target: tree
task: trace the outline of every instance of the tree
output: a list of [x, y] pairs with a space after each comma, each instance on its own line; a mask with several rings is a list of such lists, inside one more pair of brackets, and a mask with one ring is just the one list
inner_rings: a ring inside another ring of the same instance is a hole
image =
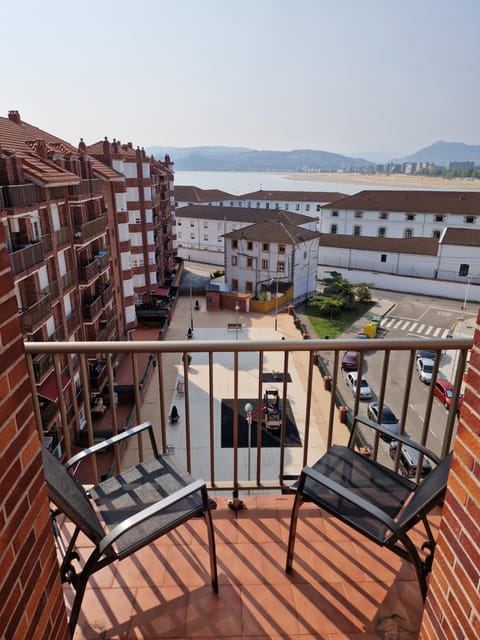
[[310, 308], [316, 311], [320, 316], [332, 318], [335, 313], [341, 312], [344, 307], [344, 303], [342, 299], [338, 298], [331, 297], [325, 296], [315, 296], [311, 298], [310, 297], [309, 302]]
[[343, 301], [344, 306], [350, 305], [355, 299], [355, 294], [353, 285], [338, 272], [334, 271], [329, 271], [330, 277], [323, 279], [324, 286], [324, 290], [323, 292], [325, 296], [340, 299]]
[[368, 302], [372, 299], [372, 295], [370, 289], [371, 286], [373, 286], [372, 283], [359, 283], [354, 286], [355, 293], [358, 301], [362, 303]]

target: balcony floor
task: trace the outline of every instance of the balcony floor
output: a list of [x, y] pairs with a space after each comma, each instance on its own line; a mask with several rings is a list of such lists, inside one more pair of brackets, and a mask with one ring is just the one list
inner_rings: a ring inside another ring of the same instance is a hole
[[[227, 497], [216, 497], [218, 508], [214, 513], [219, 577], [219, 593], [215, 596], [210, 584], [206, 527], [202, 520], [192, 521], [138, 553], [99, 572], [90, 579], [75, 634], [75, 640], [91, 638], [126, 639], [235, 638], [324, 638], [328, 640], [395, 638], [410, 640], [417, 638], [423, 607], [420, 592], [412, 567], [387, 550], [383, 550], [313, 506], [304, 505], [300, 512], [293, 570], [288, 576], [284, 571], [292, 496], [275, 495], [242, 496], [246, 509], [234, 513], [226, 505]], [[439, 510], [430, 520], [436, 533], [440, 521]], [[66, 600], [71, 603], [71, 587], [65, 584]]]

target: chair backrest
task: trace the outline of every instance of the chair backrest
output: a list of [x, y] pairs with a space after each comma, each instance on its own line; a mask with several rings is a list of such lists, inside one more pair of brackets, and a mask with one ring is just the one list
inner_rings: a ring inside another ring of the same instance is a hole
[[56, 457], [42, 445], [43, 463], [49, 498], [56, 506], [96, 544], [104, 537], [105, 533], [91, 504], [83, 488], [68, 472]]
[[401, 514], [398, 520], [398, 524], [406, 531], [416, 524], [418, 517], [427, 514], [434, 507], [440, 503], [446, 490], [451, 459], [451, 452], [421, 481], [412, 497]]

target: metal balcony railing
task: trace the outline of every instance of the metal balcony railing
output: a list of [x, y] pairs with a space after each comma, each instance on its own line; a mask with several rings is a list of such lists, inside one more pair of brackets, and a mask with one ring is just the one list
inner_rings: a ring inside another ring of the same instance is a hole
[[107, 215], [101, 215], [83, 224], [80, 224], [75, 227], [75, 243], [80, 243], [81, 244], [98, 235], [106, 232], [107, 220]]
[[51, 307], [51, 296], [49, 291], [45, 290], [39, 293], [43, 298], [26, 309], [21, 310], [21, 314], [20, 316], [23, 332], [31, 331], [35, 326], [46, 318], [52, 312]]
[[[145, 411], [152, 411], [163, 450], [168, 450], [172, 430], [167, 421], [171, 403], [176, 402], [183, 421], [175, 426], [178, 451], [188, 469], [207, 480], [215, 490], [281, 490], [290, 475], [297, 475], [305, 464], [311, 464], [333, 443], [345, 438], [352, 416], [359, 412], [360, 396], [348, 395], [349, 409], [340, 393], [341, 359], [346, 349], [360, 352], [359, 377], [365, 364], [365, 353], [374, 351], [380, 359], [379, 371], [381, 383], [376, 392], [378, 402], [383, 405], [392, 374], [401, 378], [401, 430], [406, 431], [412, 412], [421, 417], [421, 434], [416, 439], [430, 447], [430, 432], [434, 431], [440, 439], [437, 454], [444, 455], [451, 449], [456, 427], [458, 402], [468, 354], [473, 342], [467, 339], [429, 340], [429, 348], [438, 350], [432, 377], [435, 381], [442, 352], [451, 353], [454, 397], [448, 413], [442, 408], [444, 425], [433, 419], [434, 384], [427, 388], [423, 405], [411, 408], [410, 397], [417, 350], [426, 347], [423, 339], [391, 340], [238, 340], [238, 327], [235, 340], [206, 341], [202, 340], [130, 342], [25, 343], [40, 437], [42, 425], [36, 394], [32, 354], [43, 352], [53, 356], [57, 382], [61, 383], [60, 354], [78, 355], [80, 366], [80, 381], [86, 397], [101, 385], [111, 411], [111, 432], [116, 433], [121, 429], [145, 420]], [[112, 361], [119, 354], [128, 354], [133, 410], [129, 423], [120, 424], [115, 394], [118, 390]], [[253, 401], [258, 408], [265, 406], [265, 393], [271, 382], [279, 391], [279, 417], [264, 425], [261, 412], [252, 431], [246, 428], [245, 401]], [[140, 354], [149, 354], [149, 402], [142, 406], [145, 395], [145, 376], [141, 378], [138, 365]], [[82, 435], [90, 445], [95, 441], [91, 413], [87, 402], [85, 409], [87, 425]], [[374, 457], [389, 457], [385, 442], [358, 442], [370, 446]], [[98, 358], [100, 353], [106, 364], [94, 380], [86, 359]], [[67, 421], [62, 419], [65, 455], [71, 455], [71, 439]], [[288, 442], [288, 428], [293, 419], [299, 436], [295, 446]], [[398, 351], [407, 362], [400, 372], [393, 362]], [[172, 356], [178, 364], [175, 380], [170, 384], [167, 379], [172, 376]], [[66, 418], [67, 412], [63, 395], [59, 394], [61, 415]], [[275, 441], [275, 446], [263, 444], [263, 430]], [[245, 471], [247, 455], [246, 430], [248, 431], [248, 477]], [[223, 442], [223, 428], [228, 427], [228, 438]], [[121, 463], [118, 450], [115, 456], [115, 467]], [[228, 399], [229, 412], [226, 419], [223, 412]], [[143, 443], [139, 441], [140, 456], [143, 451]], [[340, 414], [347, 425], [339, 424]], [[324, 377], [327, 373], [329, 392]], [[91, 471], [96, 478], [96, 465]], [[271, 364], [279, 363], [273, 371]]]
[[36, 242], [15, 250], [11, 255], [11, 260], [14, 274], [18, 274], [35, 265], [44, 262], [44, 248], [42, 242]]

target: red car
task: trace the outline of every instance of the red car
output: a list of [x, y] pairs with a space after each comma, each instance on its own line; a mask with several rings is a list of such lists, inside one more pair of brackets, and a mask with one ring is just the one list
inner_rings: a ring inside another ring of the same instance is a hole
[[[437, 379], [434, 388], [434, 393], [436, 397], [438, 397], [446, 409], [449, 410], [454, 394], [454, 385], [450, 382], [446, 380], [441, 379]], [[463, 402], [463, 395], [459, 395], [458, 401], [457, 414], [460, 410], [461, 406]]]
[[343, 356], [341, 364], [342, 369], [347, 370], [357, 370], [359, 365], [360, 357], [359, 352], [355, 351], [346, 351]]

